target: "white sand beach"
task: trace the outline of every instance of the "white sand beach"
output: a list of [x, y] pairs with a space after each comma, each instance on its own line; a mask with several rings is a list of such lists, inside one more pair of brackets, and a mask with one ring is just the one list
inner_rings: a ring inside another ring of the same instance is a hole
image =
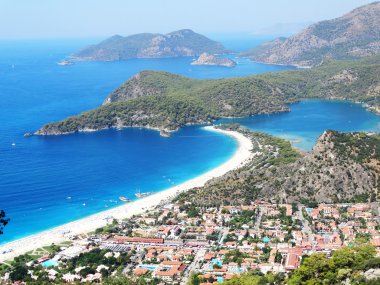
[[206, 130], [223, 133], [232, 137], [238, 142], [238, 148], [232, 157], [227, 161], [221, 165], [195, 178], [176, 186], [159, 192], [152, 195], [112, 209], [105, 211], [44, 231], [0, 246], [0, 253], [11, 248], [12, 252], [0, 254], [0, 262], [7, 260], [31, 250], [54, 243], [59, 243], [67, 240], [63, 233], [69, 233], [75, 235], [92, 231], [107, 224], [107, 217], [112, 217], [118, 219], [122, 219], [130, 217], [133, 215], [140, 214], [164, 202], [168, 202], [178, 194], [184, 191], [197, 187], [201, 187], [209, 180], [213, 178], [222, 176], [229, 171], [237, 168], [248, 162], [253, 154], [251, 153], [252, 145], [251, 140], [240, 133], [232, 131], [227, 131], [216, 129], [212, 127], [205, 127]]

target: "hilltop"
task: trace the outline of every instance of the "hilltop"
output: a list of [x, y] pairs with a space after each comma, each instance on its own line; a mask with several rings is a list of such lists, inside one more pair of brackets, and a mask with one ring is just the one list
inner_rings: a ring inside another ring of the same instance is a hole
[[260, 199], [275, 203], [303, 203], [308, 204], [312, 202], [325, 203], [377, 201], [380, 185], [380, 135], [367, 133], [341, 133], [334, 131], [326, 131], [318, 140], [311, 153], [300, 153], [291, 147], [290, 142], [262, 133], [252, 132], [239, 128], [237, 128], [252, 140], [254, 147], [252, 151], [256, 154], [249, 164], [239, 169], [231, 171], [222, 177], [211, 180], [203, 187], [194, 189], [180, 195], [177, 199], [181, 201], [190, 201], [194, 205], [205, 206], [236, 205], [249, 204], [256, 199]]
[[221, 44], [195, 32], [189, 29], [185, 29], [165, 34], [143, 33], [124, 37], [119, 35], [113, 36], [95, 45], [90, 46], [80, 51], [73, 54], [72, 57], [77, 60], [98, 61], [116, 61], [125, 60], [133, 58], [162, 58], [188, 56], [197, 56], [204, 52], [215, 54], [219, 54], [228, 53], [228, 50]]
[[330, 61], [317, 68], [305, 70], [298, 70], [244, 77], [213, 80], [200, 80], [192, 79], [166, 72], [144, 71], [134, 76], [114, 91], [105, 101], [103, 106], [59, 122], [47, 124], [34, 134], [41, 135], [55, 135], [85, 131], [91, 131], [112, 128], [135, 127], [142, 127], [158, 129], [164, 131], [172, 131], [189, 124], [209, 123], [216, 119], [226, 117], [238, 117], [259, 114], [289, 111], [288, 104], [307, 98], [348, 100], [362, 102], [371, 110], [379, 111], [380, 77], [380, 55], [356, 61]]
[[265, 43], [254, 49], [243, 54], [253, 60], [266, 63], [305, 66], [315, 66], [327, 59], [355, 59], [374, 55], [380, 52], [380, 2], [375, 2], [356, 9], [340, 18], [319, 22], [310, 26], [299, 33], [289, 38], [279, 38], [273, 41]]

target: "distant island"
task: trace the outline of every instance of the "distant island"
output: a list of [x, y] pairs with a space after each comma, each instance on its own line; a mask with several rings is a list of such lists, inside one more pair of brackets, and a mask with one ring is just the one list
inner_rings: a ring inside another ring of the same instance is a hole
[[327, 62], [317, 68], [256, 75], [252, 76], [213, 80], [197, 80], [165, 72], [151, 71], [144, 71], [135, 75], [114, 91], [105, 101], [103, 106], [59, 122], [47, 124], [37, 131], [35, 135], [58, 135], [79, 132], [93, 131], [112, 128], [137, 127], [151, 128], [167, 132], [173, 131], [187, 124], [209, 123], [217, 119], [225, 117], [238, 117], [279, 112], [289, 111], [288, 104], [305, 99], [331, 99], [348, 100], [365, 104], [369, 109], [376, 112], [380, 112], [380, 55], [372, 57], [353, 61], [335, 61]]
[[184, 29], [165, 34], [144, 33], [132, 35], [124, 37], [119, 35], [113, 36], [95, 45], [90, 46], [82, 50], [71, 55], [71, 59], [89, 61], [118, 61], [136, 58], [164, 58], [190, 56], [198, 56], [205, 52], [213, 54], [225, 54], [230, 52], [220, 43], [212, 40], [189, 29]]
[[292, 65], [304, 67], [309, 67], [321, 64], [324, 60], [333, 59], [355, 59], [374, 55], [380, 53], [380, 2], [375, 2], [356, 9], [342, 17], [317, 23], [310, 26], [301, 32], [289, 38], [278, 38], [273, 41], [265, 43], [249, 51], [241, 54], [255, 61], [272, 64], [277, 64]]
[[207, 53], [202, 53], [197, 60], [194, 61], [190, 64], [193, 65], [202, 65], [215, 66], [234, 67], [236, 66], [236, 62], [230, 59], [226, 58], [218, 58], [217, 56]]

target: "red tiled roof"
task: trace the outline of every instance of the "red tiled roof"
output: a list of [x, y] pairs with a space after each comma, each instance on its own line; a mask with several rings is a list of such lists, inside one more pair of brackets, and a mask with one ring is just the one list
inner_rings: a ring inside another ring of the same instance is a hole
[[206, 253], [204, 257], [205, 260], [212, 260], [210, 259], [215, 258], [215, 254], [213, 253]]
[[133, 237], [115, 237], [115, 239], [123, 240], [125, 242], [132, 242], [149, 243], [155, 243], [159, 244], [164, 242], [164, 239], [160, 238], [151, 238]]
[[147, 273], [148, 273], [149, 270], [146, 268], [136, 268], [133, 272], [134, 275], [139, 275], [137, 276], [143, 275]]
[[182, 264], [178, 269], [178, 271], [182, 272], [183, 271], [186, 269], [186, 265], [184, 264]]
[[299, 256], [297, 254], [291, 253], [290, 253], [287, 258], [285, 268], [289, 270], [296, 269], [298, 267], [299, 263]]
[[380, 238], [376, 238], [378, 239], [371, 239], [371, 245], [375, 246], [376, 247], [380, 247]]
[[166, 261], [162, 262], [163, 265], [167, 265], [178, 266], [182, 265], [182, 262], [176, 261]]

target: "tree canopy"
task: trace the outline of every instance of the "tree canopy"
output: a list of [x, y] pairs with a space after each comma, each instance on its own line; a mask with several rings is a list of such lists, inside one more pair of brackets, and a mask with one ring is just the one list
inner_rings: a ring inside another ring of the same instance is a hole
[[363, 268], [364, 265], [370, 261], [371, 264], [379, 264], [375, 260], [375, 256], [376, 252], [374, 247], [367, 243], [363, 243], [362, 241], [358, 241], [352, 246], [346, 246], [334, 252], [330, 259], [323, 253], [314, 254], [309, 257], [306, 257], [300, 267], [294, 271], [288, 282], [289, 285], [312, 285], [335, 284], [348, 278], [355, 278], [357, 271]]
[[0, 235], [3, 234], [3, 230], [6, 225], [8, 224], [9, 220], [9, 218], [7, 218], [5, 212], [2, 210], [0, 210]]

